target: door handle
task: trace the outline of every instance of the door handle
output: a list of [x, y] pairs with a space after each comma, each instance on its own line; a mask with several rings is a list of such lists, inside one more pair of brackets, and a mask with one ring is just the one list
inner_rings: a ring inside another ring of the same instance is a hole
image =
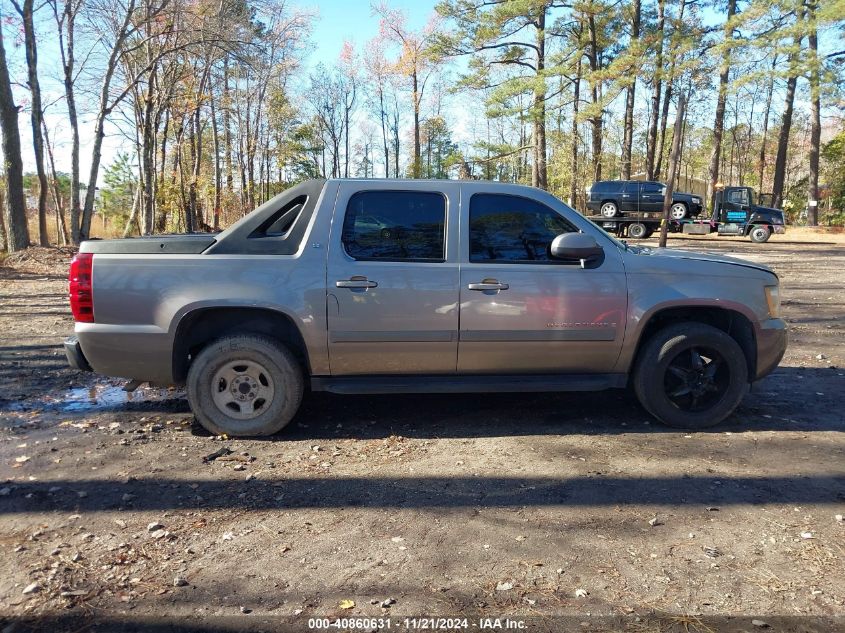
[[378, 286], [377, 282], [368, 280], [364, 277], [359, 277], [355, 276], [348, 280], [340, 280], [336, 281], [336, 287], [341, 288], [362, 288], [360, 289], [374, 288]]
[[467, 286], [469, 290], [478, 291], [505, 290], [509, 289], [509, 284], [505, 283], [500, 283], [494, 280], [485, 280], [481, 282], [471, 283]]

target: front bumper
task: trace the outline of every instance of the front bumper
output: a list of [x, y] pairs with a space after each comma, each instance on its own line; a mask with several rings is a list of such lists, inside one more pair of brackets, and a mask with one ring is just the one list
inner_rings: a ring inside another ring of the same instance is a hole
[[773, 233], [778, 234], [785, 234], [787, 228], [783, 225], [772, 225]]
[[757, 334], [757, 369], [755, 380], [759, 380], [773, 371], [778, 365], [784, 356], [788, 342], [788, 331], [786, 322], [779, 318], [773, 318], [760, 322]]
[[65, 340], [63, 344], [66, 356], [69, 364], [72, 368], [83, 371], [93, 371], [82, 351], [78, 338], [75, 336], [71, 336]]

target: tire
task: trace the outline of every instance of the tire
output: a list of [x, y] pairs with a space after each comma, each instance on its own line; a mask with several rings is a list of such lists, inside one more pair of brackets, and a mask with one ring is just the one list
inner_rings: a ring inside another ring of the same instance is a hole
[[757, 225], [752, 227], [751, 231], [749, 232], [749, 236], [752, 242], [757, 243], [764, 243], [768, 241], [771, 236], [771, 230], [769, 226], [765, 225]]
[[648, 233], [648, 229], [645, 224], [639, 222], [635, 222], [628, 226], [628, 237], [635, 239], [644, 239]]
[[673, 203], [669, 210], [670, 218], [674, 220], [681, 220], [687, 217], [688, 213], [688, 207], [683, 203]]
[[717, 328], [698, 322], [685, 322], [668, 326], [655, 333], [644, 345], [636, 361], [633, 380], [634, 390], [640, 402], [649, 413], [669, 427], [699, 429], [714, 426], [731, 414], [741, 401], [748, 389], [748, 369], [746, 359], [737, 342], [727, 334]]
[[199, 353], [190, 365], [187, 378], [187, 393], [190, 406], [200, 424], [214, 435], [245, 436], [257, 436], [272, 435], [286, 426], [295, 415], [300, 405], [304, 389], [304, 380], [299, 362], [289, 350], [275, 340], [259, 335], [242, 334], [224, 337], [209, 344]]
[[601, 204], [600, 213], [603, 217], [608, 218], [613, 218], [619, 215], [618, 205], [612, 201], [606, 201]]

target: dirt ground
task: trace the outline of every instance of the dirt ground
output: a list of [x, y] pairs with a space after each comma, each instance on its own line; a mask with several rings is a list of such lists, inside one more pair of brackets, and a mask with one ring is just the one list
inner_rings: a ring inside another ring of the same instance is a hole
[[[312, 618], [373, 618], [332, 630], [460, 630], [463, 622], [404, 622], [405, 616], [467, 616], [466, 628], [481, 630], [495, 617], [523, 623], [526, 630], [736, 631], [828, 631], [845, 629], [845, 418], [841, 408], [845, 387], [845, 246], [841, 235], [795, 233], [761, 246], [732, 239], [671, 239], [670, 246], [730, 253], [772, 265], [781, 277], [784, 312], [791, 326], [791, 344], [779, 370], [754, 387], [736, 414], [715, 430], [691, 433], [669, 430], [649, 419], [630, 393], [342, 397], [311, 394], [289, 429], [268, 440], [211, 438], [195, 426], [180, 392], [143, 389], [129, 399], [120, 389], [123, 382], [70, 371], [58, 346], [73, 326], [65, 300], [68, 252], [35, 250], [0, 266], [0, 627], [1, 631], [50, 630], [316, 630]], [[233, 452], [218, 459], [203, 459], [224, 447]]]

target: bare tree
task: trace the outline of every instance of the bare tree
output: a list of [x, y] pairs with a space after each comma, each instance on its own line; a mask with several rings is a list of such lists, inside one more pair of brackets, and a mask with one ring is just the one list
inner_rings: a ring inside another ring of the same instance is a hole
[[675, 184], [679, 171], [679, 165], [685, 113], [685, 96], [682, 92], [678, 97], [672, 147], [669, 162], [669, 171], [664, 198], [662, 213], [663, 217], [660, 234], [659, 245], [661, 248], [665, 248], [667, 244], [667, 240], [669, 211], [672, 204], [673, 194], [675, 188]]
[[430, 53], [430, 48], [437, 33], [437, 21], [430, 22], [422, 31], [414, 31], [408, 28], [405, 17], [402, 12], [391, 8], [384, 3], [373, 6], [373, 10], [381, 17], [381, 31], [383, 36], [399, 45], [401, 49], [395, 68], [398, 73], [408, 78], [410, 82], [413, 114], [413, 153], [411, 167], [411, 176], [419, 179], [421, 172], [420, 111], [427, 83], [438, 66], [438, 61]]
[[713, 131], [713, 144], [708, 174], [708, 196], [713, 197], [719, 178], [719, 168], [722, 145], [722, 139], [724, 128], [725, 107], [727, 97], [728, 83], [731, 67], [731, 50], [734, 26], [733, 21], [737, 4], [736, 0], [728, 0], [727, 9], [727, 14], [723, 30], [723, 38], [718, 93]]
[[819, 197], [819, 168], [821, 129], [820, 70], [820, 64], [818, 50], [818, 39], [816, 19], [817, 6], [817, 0], [806, 0], [806, 12], [808, 28], [808, 54], [810, 97], [811, 107], [811, 125], [809, 155], [808, 194], [808, 224], [815, 227], [818, 223]]
[[654, 74], [652, 81], [652, 93], [650, 106], [649, 125], [647, 139], [646, 164], [646, 172], [648, 181], [654, 179], [655, 160], [659, 111], [659, 107], [662, 89], [664, 36], [665, 20], [665, 0], [658, 0], [657, 5], [658, 16], [655, 37], [655, 49]]
[[39, 184], [38, 203], [39, 244], [44, 247], [49, 245], [47, 230], [46, 208], [48, 192], [48, 183], [44, 163], [44, 147], [42, 133], [43, 112], [40, 85], [37, 67], [37, 46], [34, 22], [34, 0], [24, 0], [22, 7], [16, 0], [10, 0], [22, 19], [24, 30], [24, 38], [28, 76], [27, 81], [31, 96], [31, 109], [30, 116], [36, 171]]
[[76, 20], [81, 10], [84, 0], [64, 0], [60, 12], [58, 0], [48, 0], [56, 22], [63, 83], [68, 122], [71, 133], [71, 172], [70, 227], [72, 244], [80, 243], [79, 234], [81, 213], [80, 202], [80, 140], [75, 87], [77, 72], [75, 60]]
[[794, 45], [787, 58], [788, 74], [783, 110], [781, 118], [773, 177], [772, 197], [774, 206], [778, 208], [782, 205], [787, 163], [787, 149], [790, 137], [795, 95], [799, 70], [799, 63], [800, 51], [803, 39], [803, 29], [804, 13], [802, 10], [796, 18], [796, 33], [793, 39]]
[[[634, 117], [634, 108], [637, 77], [636, 73], [627, 79], [630, 83], [626, 90], [626, 95], [621, 165], [621, 176], [623, 180], [629, 180], [631, 176], [631, 169]], [[641, 0], [634, 0], [632, 8], [631, 29], [629, 48], [635, 57], [639, 52], [639, 46], [641, 15]]]
[[6, 189], [5, 222], [6, 250], [11, 253], [29, 247], [29, 235], [23, 186], [23, 170], [18, 119], [19, 108], [15, 103], [12, 91], [2, 31], [0, 27], [0, 131], [2, 131], [2, 148], [5, 161]]

